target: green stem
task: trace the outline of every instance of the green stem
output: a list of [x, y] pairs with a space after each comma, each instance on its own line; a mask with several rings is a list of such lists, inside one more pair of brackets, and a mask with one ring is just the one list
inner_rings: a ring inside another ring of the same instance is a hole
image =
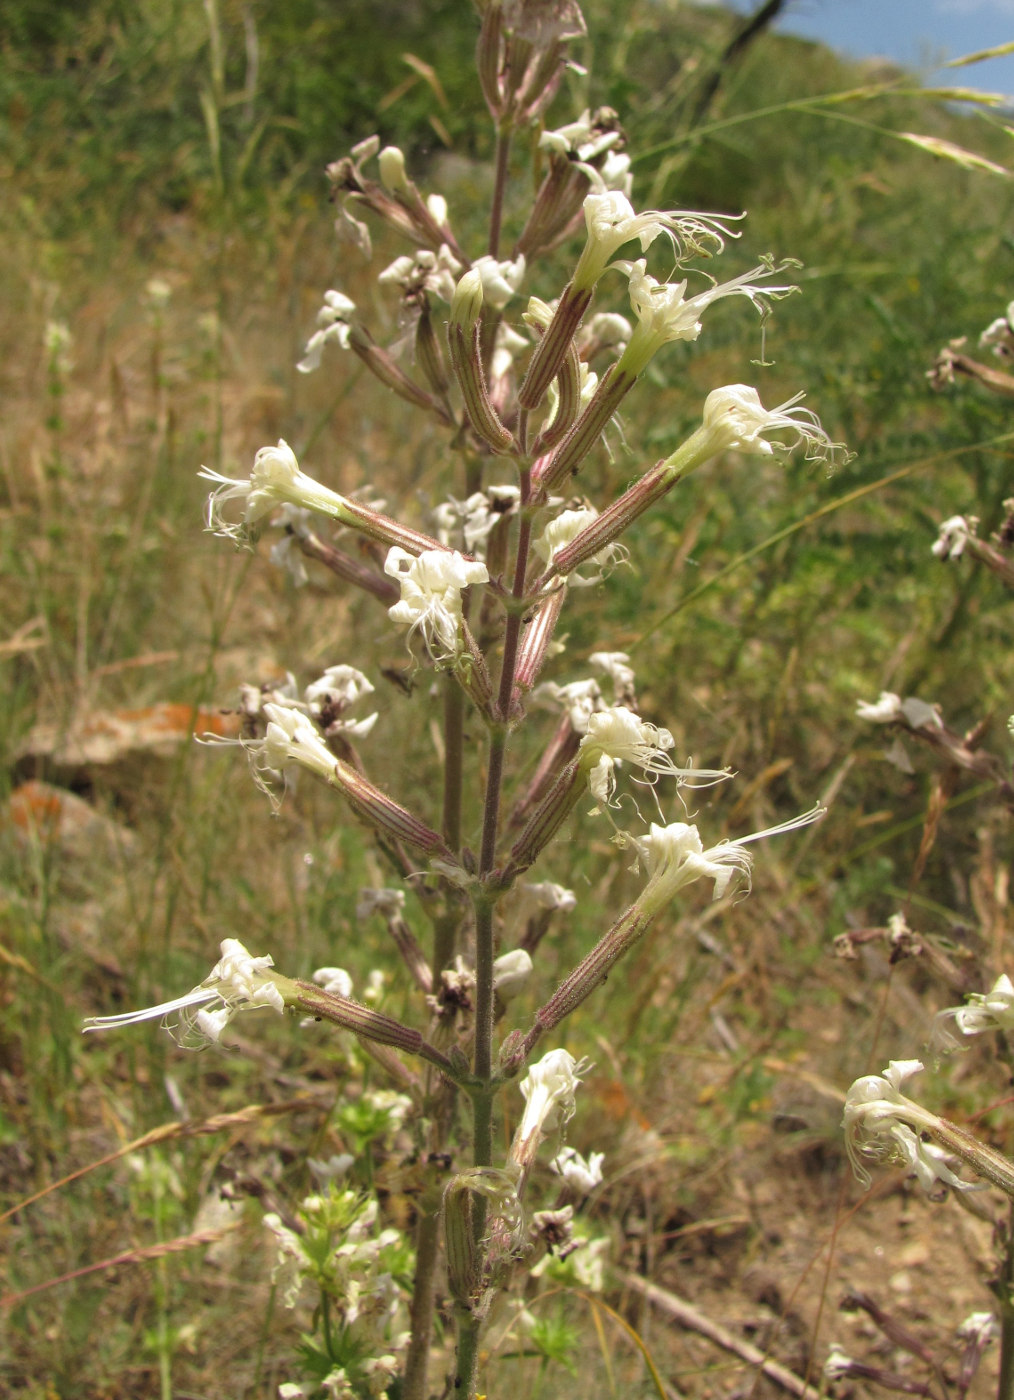
[[453, 1384], [453, 1394], [457, 1400], [473, 1400], [476, 1394], [478, 1371], [480, 1321], [460, 1307], [457, 1311], [458, 1329], [458, 1341], [456, 1359], [456, 1372]]
[[420, 1215], [416, 1232], [416, 1258], [410, 1314], [411, 1336], [406, 1359], [402, 1390], [403, 1400], [425, 1400], [429, 1354], [432, 1335], [441, 1220], [439, 1199], [435, 1208]]
[[444, 737], [445, 749], [442, 834], [449, 849], [456, 854], [460, 852], [461, 834], [463, 765], [464, 694], [452, 676], [447, 674], [444, 678]]

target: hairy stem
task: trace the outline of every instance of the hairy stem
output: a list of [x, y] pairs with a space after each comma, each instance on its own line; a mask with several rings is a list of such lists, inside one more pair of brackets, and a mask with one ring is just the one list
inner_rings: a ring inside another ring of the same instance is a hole
[[410, 1312], [411, 1334], [405, 1365], [402, 1392], [404, 1400], [425, 1400], [426, 1395], [429, 1352], [432, 1335], [440, 1234], [440, 1209], [438, 1201], [436, 1208], [420, 1215], [416, 1232], [416, 1261]]

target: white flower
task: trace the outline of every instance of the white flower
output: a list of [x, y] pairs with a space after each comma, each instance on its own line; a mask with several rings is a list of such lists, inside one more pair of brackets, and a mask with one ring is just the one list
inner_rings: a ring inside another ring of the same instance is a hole
[[671, 243], [678, 262], [701, 253], [720, 252], [724, 247], [725, 238], [737, 236], [720, 219], [706, 214], [672, 211], [646, 211], [638, 215], [621, 189], [588, 194], [584, 202], [587, 238], [573, 278], [574, 287], [585, 292], [593, 287], [621, 247], [636, 239], [644, 253], [659, 236], [667, 236]]
[[319, 679], [306, 688], [304, 698], [309, 711], [327, 731], [339, 730], [353, 737], [365, 737], [373, 728], [378, 717], [377, 711], [360, 720], [343, 719], [344, 711], [354, 705], [359, 699], [374, 692], [374, 687], [360, 671], [348, 665], [340, 664], [328, 668]]
[[667, 755], [675, 743], [669, 731], [642, 720], [630, 710], [623, 707], [610, 707], [590, 716], [587, 729], [579, 747], [583, 769], [588, 775], [589, 786], [597, 802], [603, 806], [612, 805], [615, 788], [614, 766], [625, 761], [639, 768], [648, 782], [662, 774], [675, 777], [679, 782], [700, 786], [722, 781], [730, 776], [729, 770], [699, 770], [689, 766], [681, 768]]
[[516, 357], [530, 349], [530, 341], [517, 332], [505, 321], [501, 321], [497, 327], [490, 365], [490, 384], [495, 385], [512, 369]]
[[810, 824], [825, 815], [826, 808], [815, 807], [811, 811], [779, 825], [705, 849], [696, 826], [678, 822], [662, 827], [652, 824], [648, 836], [642, 838], [622, 833], [618, 843], [633, 848], [645, 867], [648, 879], [638, 903], [646, 913], [653, 916], [668, 904], [678, 891], [702, 877], [713, 881], [713, 899], [717, 900], [725, 895], [735, 874], [743, 875], [749, 892], [753, 856], [743, 848], [749, 843], [794, 830]]
[[392, 621], [409, 628], [409, 637], [418, 631], [432, 660], [437, 663], [453, 659], [461, 650], [462, 603], [460, 594], [464, 588], [489, 581], [485, 564], [468, 560], [456, 551], [425, 550], [416, 557], [395, 545], [386, 556], [385, 573], [397, 579], [401, 587], [401, 601], [388, 609]]
[[631, 701], [635, 692], [635, 674], [629, 663], [629, 655], [621, 652], [596, 652], [589, 656], [588, 663], [608, 676], [612, 682], [614, 704]]
[[823, 1368], [823, 1373], [826, 1380], [833, 1383], [847, 1378], [851, 1373], [855, 1363], [836, 1342], [832, 1344]]
[[550, 1164], [550, 1169], [563, 1178], [566, 1184], [579, 1196], [587, 1196], [603, 1180], [602, 1167], [605, 1154], [592, 1152], [586, 1159], [572, 1147], [563, 1147]]
[[866, 1184], [871, 1179], [864, 1163], [874, 1161], [905, 1167], [927, 1191], [935, 1190], [940, 1183], [962, 1190], [973, 1189], [972, 1184], [962, 1181], [949, 1167], [946, 1153], [934, 1142], [926, 1141], [919, 1135], [923, 1129], [934, 1127], [940, 1120], [900, 1092], [904, 1082], [924, 1067], [919, 1060], [890, 1061], [882, 1075], [866, 1075], [855, 1081], [847, 1092], [843, 1122], [847, 1151], [857, 1177]]
[[328, 781], [333, 777], [337, 760], [327, 747], [315, 725], [302, 711], [291, 706], [268, 703], [262, 707], [268, 722], [264, 740], [243, 741], [251, 757], [255, 772], [266, 770], [282, 772], [293, 763], [308, 769]]
[[[207, 512], [208, 527], [217, 534], [243, 542], [250, 538], [252, 528], [285, 502], [334, 517], [340, 513], [345, 504], [344, 498], [303, 473], [292, 450], [284, 440], [279, 440], [277, 447], [265, 446], [256, 453], [251, 479], [232, 479], [203, 466], [198, 477], [217, 483], [218, 487], [209, 498]], [[236, 523], [229, 522], [222, 513], [222, 507], [231, 500], [243, 500], [242, 520]]]
[[377, 1113], [386, 1115], [388, 1122], [387, 1126], [389, 1131], [394, 1131], [403, 1125], [413, 1106], [411, 1098], [394, 1090], [381, 1089], [364, 1092], [361, 1101]]
[[769, 309], [767, 302], [788, 295], [797, 289], [790, 285], [760, 287], [756, 281], [774, 275], [773, 266], [760, 265], [725, 283], [716, 283], [689, 298], [685, 295], [688, 283], [660, 283], [646, 272], [646, 263], [643, 259], [622, 266], [628, 272], [630, 300], [638, 322], [618, 364], [638, 375], [662, 345], [674, 341], [694, 341], [701, 332], [701, 316], [706, 308], [717, 300], [733, 295], [744, 296], [764, 317]]
[[857, 701], [856, 714], [858, 718], [877, 723], [904, 723], [914, 730], [923, 727], [943, 727], [936, 705], [910, 696], [903, 702], [896, 693], [882, 691], [876, 703]]
[[[732, 450], [770, 455], [787, 453], [805, 443], [807, 460], [833, 460], [846, 452], [844, 444], [832, 443], [812, 410], [796, 407], [803, 396], [802, 392], [772, 410], [765, 410], [755, 387], [744, 385], [729, 385], [711, 392], [705, 400], [702, 425], [722, 441], [719, 450]], [[768, 433], [789, 433], [789, 441], [766, 438]]]
[[944, 521], [939, 528], [939, 537], [931, 547], [933, 555], [943, 560], [956, 559], [960, 557], [969, 538], [974, 538], [978, 524], [978, 518], [955, 515]]
[[584, 166], [585, 173], [590, 174], [594, 170], [593, 184], [600, 190], [611, 192], [618, 192], [629, 199], [632, 190], [633, 178], [631, 168], [631, 158], [627, 153], [610, 150], [600, 168], [596, 170], [592, 167]]
[[553, 911], [570, 912], [576, 907], [576, 896], [572, 891], [560, 885], [547, 881], [535, 883], [523, 883], [522, 888], [525, 897], [539, 908]]
[[[597, 518], [599, 512], [592, 507], [588, 506], [580, 509], [563, 511], [546, 525], [541, 536], [533, 544], [534, 551], [548, 567], [552, 564], [557, 554], [573, 542], [575, 538]], [[575, 571], [568, 575], [568, 582], [573, 586], [589, 586], [601, 581], [612, 568], [627, 558], [627, 550], [615, 541], [606, 545], [584, 562], [596, 567], [594, 572], [586, 576]]]
[[526, 1101], [524, 1113], [516, 1134], [515, 1143], [529, 1142], [534, 1135], [542, 1136], [556, 1128], [564, 1126], [574, 1114], [576, 1089], [587, 1066], [585, 1061], [577, 1061], [565, 1050], [557, 1049], [547, 1053], [529, 1069], [519, 1088]]
[[386, 974], [382, 969], [373, 969], [368, 973], [366, 986], [363, 993], [363, 1001], [367, 1003], [378, 1003], [382, 998], [385, 990]]
[[88, 1018], [83, 1025], [83, 1031], [107, 1030], [158, 1018], [182, 1048], [199, 1049], [213, 1042], [219, 1042], [224, 1028], [239, 1011], [268, 1006], [280, 1014], [284, 1012], [284, 1000], [275, 976], [267, 970], [274, 966], [271, 956], [252, 957], [242, 943], [229, 937], [221, 942], [221, 957], [205, 980], [185, 996], [146, 1009], [114, 1015]]
[[516, 260], [499, 261], [489, 255], [484, 255], [473, 262], [472, 270], [478, 273], [481, 280], [484, 300], [495, 310], [500, 311], [516, 293], [523, 279], [525, 271], [525, 258], [520, 254]]
[[984, 1345], [989, 1341], [995, 1339], [999, 1334], [999, 1329], [997, 1321], [991, 1312], [981, 1311], [972, 1311], [957, 1328], [956, 1335], [964, 1341]]
[[934, 1042], [943, 1048], [951, 1049], [960, 1044], [950, 1032], [947, 1022], [953, 1021], [958, 1031], [965, 1037], [993, 1031], [1009, 1031], [1014, 1029], [1014, 984], [1006, 974], [1001, 974], [997, 979], [990, 991], [984, 994], [972, 993], [966, 1005], [944, 1009], [934, 1019]]
[[501, 1000], [505, 1003], [515, 998], [524, 988], [533, 970], [532, 958], [525, 949], [516, 949], [497, 958], [493, 966], [493, 979], [494, 987]]
[[313, 974], [312, 980], [329, 994], [350, 998], [353, 992], [353, 982], [349, 973], [344, 968], [327, 966], [317, 969]]
[[1014, 301], [1008, 305], [1005, 316], [996, 319], [981, 333], [979, 342], [980, 346], [992, 346], [996, 355], [1002, 358], [1008, 358], [1014, 351]]
[[590, 110], [586, 108], [580, 117], [558, 129], [543, 132], [539, 140], [539, 149], [562, 155], [573, 153], [581, 161], [588, 161], [608, 150], [623, 138], [620, 130], [603, 130], [592, 121]]
[[440, 543], [450, 547], [459, 542], [463, 543], [466, 551], [480, 558], [484, 555], [486, 541], [494, 526], [515, 507], [520, 495], [518, 487], [506, 485], [489, 487], [486, 491], [474, 493], [462, 502], [452, 497], [434, 509], [432, 515], [435, 525], [435, 534]]
[[447, 245], [443, 243], [436, 254], [427, 249], [417, 250], [415, 256], [403, 255], [396, 259], [378, 275], [378, 283], [398, 285], [406, 296], [414, 296], [424, 292], [432, 294], [449, 304], [453, 296], [456, 279], [461, 270], [461, 263], [456, 259]]
[[581, 734], [586, 733], [591, 715], [603, 708], [604, 702], [598, 683], [593, 679], [578, 681], [561, 686], [553, 682], [543, 682], [532, 691], [531, 700], [538, 705], [560, 707], [566, 712], [574, 732]]
[[300, 372], [309, 373], [320, 366], [324, 345], [333, 340], [344, 349], [349, 349], [349, 318], [356, 311], [355, 303], [342, 293], [332, 289], [325, 292], [323, 305], [317, 315], [317, 329], [306, 345], [303, 357], [296, 366]]

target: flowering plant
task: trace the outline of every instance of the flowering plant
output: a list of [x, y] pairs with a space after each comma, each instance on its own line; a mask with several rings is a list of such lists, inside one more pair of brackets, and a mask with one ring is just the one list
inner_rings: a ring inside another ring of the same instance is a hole
[[[750, 890], [751, 842], [806, 825], [823, 815], [819, 807], [756, 834], [707, 843], [683, 806], [667, 818], [672, 793], [725, 781], [728, 770], [677, 761], [671, 731], [637, 714], [633, 671], [624, 652], [598, 652], [591, 660], [613, 687], [610, 706], [593, 678], [541, 682], [543, 670], [559, 650], [559, 618], [573, 588], [597, 585], [625, 560], [621, 537], [690, 473], [731, 453], [780, 458], [797, 446], [831, 465], [845, 453], [796, 397], [768, 411], [752, 385], [719, 386], [701, 404], [701, 425], [663, 460], [635, 471], [632, 484], [595, 502], [568, 503], [559, 492], [587, 464], [651, 361], [672, 341], [697, 341], [715, 300], [744, 298], [763, 316], [792, 289], [771, 259], [720, 284], [692, 267], [739, 236], [734, 217], [676, 210], [635, 211], [623, 136], [612, 114], [594, 113], [538, 138], [545, 164], [530, 212], [507, 253], [503, 201], [519, 133], [541, 126], [583, 22], [575, 0], [482, 3], [478, 73], [496, 132], [495, 174], [486, 252], [470, 253], [443, 196], [419, 190], [400, 151], [371, 138], [330, 168], [344, 229], [369, 251], [364, 213], [408, 240], [410, 251], [386, 267], [378, 281], [400, 298], [400, 345], [412, 361], [379, 344], [348, 294], [330, 288], [298, 369], [310, 373], [350, 351], [388, 388], [445, 431], [461, 470], [427, 520], [409, 523], [309, 476], [285, 441], [257, 452], [249, 479], [201, 471], [215, 486], [207, 511], [209, 529], [249, 549], [272, 527], [296, 550], [383, 605], [418, 670], [432, 671], [443, 700], [439, 810], [423, 815], [375, 782], [357, 744], [369, 738], [376, 716], [351, 721], [343, 715], [373, 684], [343, 657], [298, 698], [295, 688], [245, 703], [243, 748], [257, 782], [275, 801], [300, 770], [332, 787], [372, 835], [397, 884], [363, 904], [384, 917], [421, 1000], [423, 1031], [385, 1014], [368, 994], [358, 1000], [343, 968], [321, 968], [311, 982], [286, 977], [230, 939], [214, 972], [190, 994], [143, 1012], [91, 1021], [89, 1030], [180, 1014], [185, 1046], [218, 1041], [236, 1013], [262, 1007], [327, 1021], [356, 1036], [399, 1086], [423, 1174], [407, 1298], [407, 1336], [395, 1329], [397, 1280], [380, 1259], [392, 1241], [372, 1233], [377, 1214], [352, 1193], [306, 1198], [299, 1228], [266, 1221], [300, 1280], [313, 1276], [345, 1320], [315, 1344], [314, 1382], [283, 1387], [285, 1394], [388, 1394], [423, 1400], [427, 1383], [439, 1277], [445, 1269], [457, 1326], [452, 1392], [475, 1396], [481, 1334], [498, 1296], [546, 1250], [567, 1251], [572, 1212], [603, 1180], [603, 1156], [560, 1148], [586, 1065], [560, 1045], [530, 1064], [536, 1046], [586, 1000], [685, 887], [705, 879], [715, 900]], [[499, 1027], [537, 973], [537, 944], [576, 897], [548, 880], [526, 886], [523, 878], [589, 796], [594, 817], [646, 873], [643, 889], [553, 991], [503, 1035]], [[507, 799], [517, 733], [540, 700], [563, 710], [535, 770]], [[542, 256], [584, 226], [571, 277], [552, 302], [523, 292]], [[558, 1210], [526, 1215], [533, 1171], [545, 1140], [566, 1200]], [[498, 1115], [516, 1080], [524, 1102], [509, 1151], [497, 1161]], [[483, 788], [469, 810], [464, 758], [472, 733], [482, 733]], [[497, 927], [504, 896], [520, 885], [535, 913], [514, 930]], [[632, 317], [592, 309], [605, 286], [625, 288]], [[323, 521], [333, 521], [364, 547], [360, 553], [325, 539]], [[384, 1319], [364, 1357], [363, 1309]], [[648, 255], [662, 243], [669, 278], [648, 273]], [[637, 798], [647, 794], [658, 822], [642, 817]], [[429, 924], [429, 947], [418, 941], [412, 919]], [[351, 1124], [349, 1135], [361, 1148], [369, 1134]]]

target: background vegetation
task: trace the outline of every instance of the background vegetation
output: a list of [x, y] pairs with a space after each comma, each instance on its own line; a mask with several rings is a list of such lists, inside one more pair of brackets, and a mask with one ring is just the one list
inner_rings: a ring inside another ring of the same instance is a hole
[[[200, 534], [200, 463], [243, 476], [256, 448], [283, 435], [321, 480], [419, 500], [420, 520], [442, 470], [440, 449], [346, 357], [303, 379], [293, 369], [326, 286], [357, 290], [401, 248], [378, 246], [372, 270], [334, 239], [322, 168], [372, 130], [404, 147], [419, 181], [480, 218], [488, 132], [471, 68], [474, 16], [464, 3], [91, 3], [5, 6], [0, 94], [2, 356], [0, 690], [6, 781], [0, 906], [0, 1210], [165, 1123], [302, 1098], [317, 1106], [164, 1143], [86, 1175], [0, 1223], [10, 1294], [199, 1229], [223, 1181], [272, 1203], [306, 1190], [306, 1157], [336, 1150], [349, 1047], [289, 1025], [255, 1025], [241, 1055], [185, 1057], [152, 1030], [82, 1042], [83, 1015], [158, 1001], [204, 977], [221, 937], [236, 936], [295, 975], [338, 962], [362, 980], [387, 949], [355, 916], [356, 891], [376, 875], [361, 838], [308, 783], [272, 818], [236, 757], [143, 738], [103, 763], [60, 751], [68, 729], [166, 702], [227, 708], [239, 683], [351, 660], [372, 675], [405, 662], [374, 607], [315, 576], [306, 590]], [[974, 386], [933, 396], [924, 373], [949, 337], [979, 332], [1010, 299], [1012, 184], [932, 157], [894, 134], [928, 132], [1009, 164], [1010, 136], [995, 116], [925, 97], [905, 74], [857, 68], [806, 42], [763, 36], [704, 100], [732, 23], [722, 12], [633, 3], [589, 5], [588, 75], [574, 75], [551, 115], [606, 103], [620, 110], [635, 159], [637, 204], [746, 211], [740, 266], [768, 251], [801, 258], [803, 295], [781, 304], [764, 341], [736, 303], [718, 307], [699, 346], [669, 347], [626, 432], [653, 459], [675, 447], [715, 383], [750, 381], [774, 404], [799, 390], [858, 457], [833, 478], [746, 461], [692, 477], [634, 540], [632, 568], [576, 607], [562, 681], [598, 646], [628, 650], [638, 671], [643, 715], [672, 728], [679, 752], [739, 770], [728, 791], [703, 793], [699, 814], [717, 840], [831, 798], [829, 818], [793, 849], [763, 851], [753, 897], [717, 919], [700, 899], [672, 911], [604, 1001], [571, 1024], [568, 1046], [598, 1063], [570, 1140], [607, 1153], [607, 1182], [588, 1210], [613, 1243], [610, 1301], [636, 1327], [670, 1386], [703, 1397], [744, 1384], [725, 1356], [655, 1318], [621, 1283], [631, 1269], [674, 1289], [804, 1373], [822, 1364], [830, 1336], [875, 1345], [834, 1311], [841, 1282], [866, 1283], [943, 1347], [967, 1311], [987, 1307], [988, 1234], [953, 1206], [934, 1207], [895, 1183], [858, 1215], [837, 1127], [842, 1092], [858, 1073], [919, 1053], [933, 1012], [1004, 970], [1011, 831], [987, 784], [958, 781], [913, 886], [935, 766], [915, 748], [909, 774], [884, 761], [885, 735], [852, 719], [856, 701], [887, 689], [938, 701], [955, 730], [994, 718], [987, 746], [1004, 756], [1012, 687], [1009, 592], [970, 560], [944, 567], [929, 554], [939, 520], [969, 511], [995, 530], [1011, 487], [1008, 407]], [[253, 1202], [244, 1227], [219, 1244], [58, 1283], [5, 1309], [0, 1392], [35, 1398], [275, 1394], [296, 1336], [268, 1281], [270, 1260]], [[612, 1369], [581, 1361], [579, 1379], [506, 1355], [491, 1393], [656, 1394], [641, 1351], [612, 1329]], [[629, 875], [578, 827], [544, 873], [580, 893], [558, 966], [568, 967]], [[422, 792], [432, 753], [427, 719], [393, 685], [382, 692], [378, 773], [401, 795]], [[935, 1104], [965, 1122], [1004, 1091], [980, 1049], [926, 1084]], [[836, 934], [884, 924], [903, 905], [931, 953], [893, 967], [875, 942], [853, 963], [831, 956]], [[30, 777], [71, 789], [88, 804], [71, 830], [14, 793]], [[576, 1297], [558, 1304], [595, 1356], [589, 1306]], [[975, 1120], [1009, 1150], [1008, 1111]], [[643, 466], [620, 453], [588, 490]], [[410, 1212], [408, 1183], [390, 1182], [391, 1212]], [[70, 328], [65, 350], [46, 331], [51, 321]]]

